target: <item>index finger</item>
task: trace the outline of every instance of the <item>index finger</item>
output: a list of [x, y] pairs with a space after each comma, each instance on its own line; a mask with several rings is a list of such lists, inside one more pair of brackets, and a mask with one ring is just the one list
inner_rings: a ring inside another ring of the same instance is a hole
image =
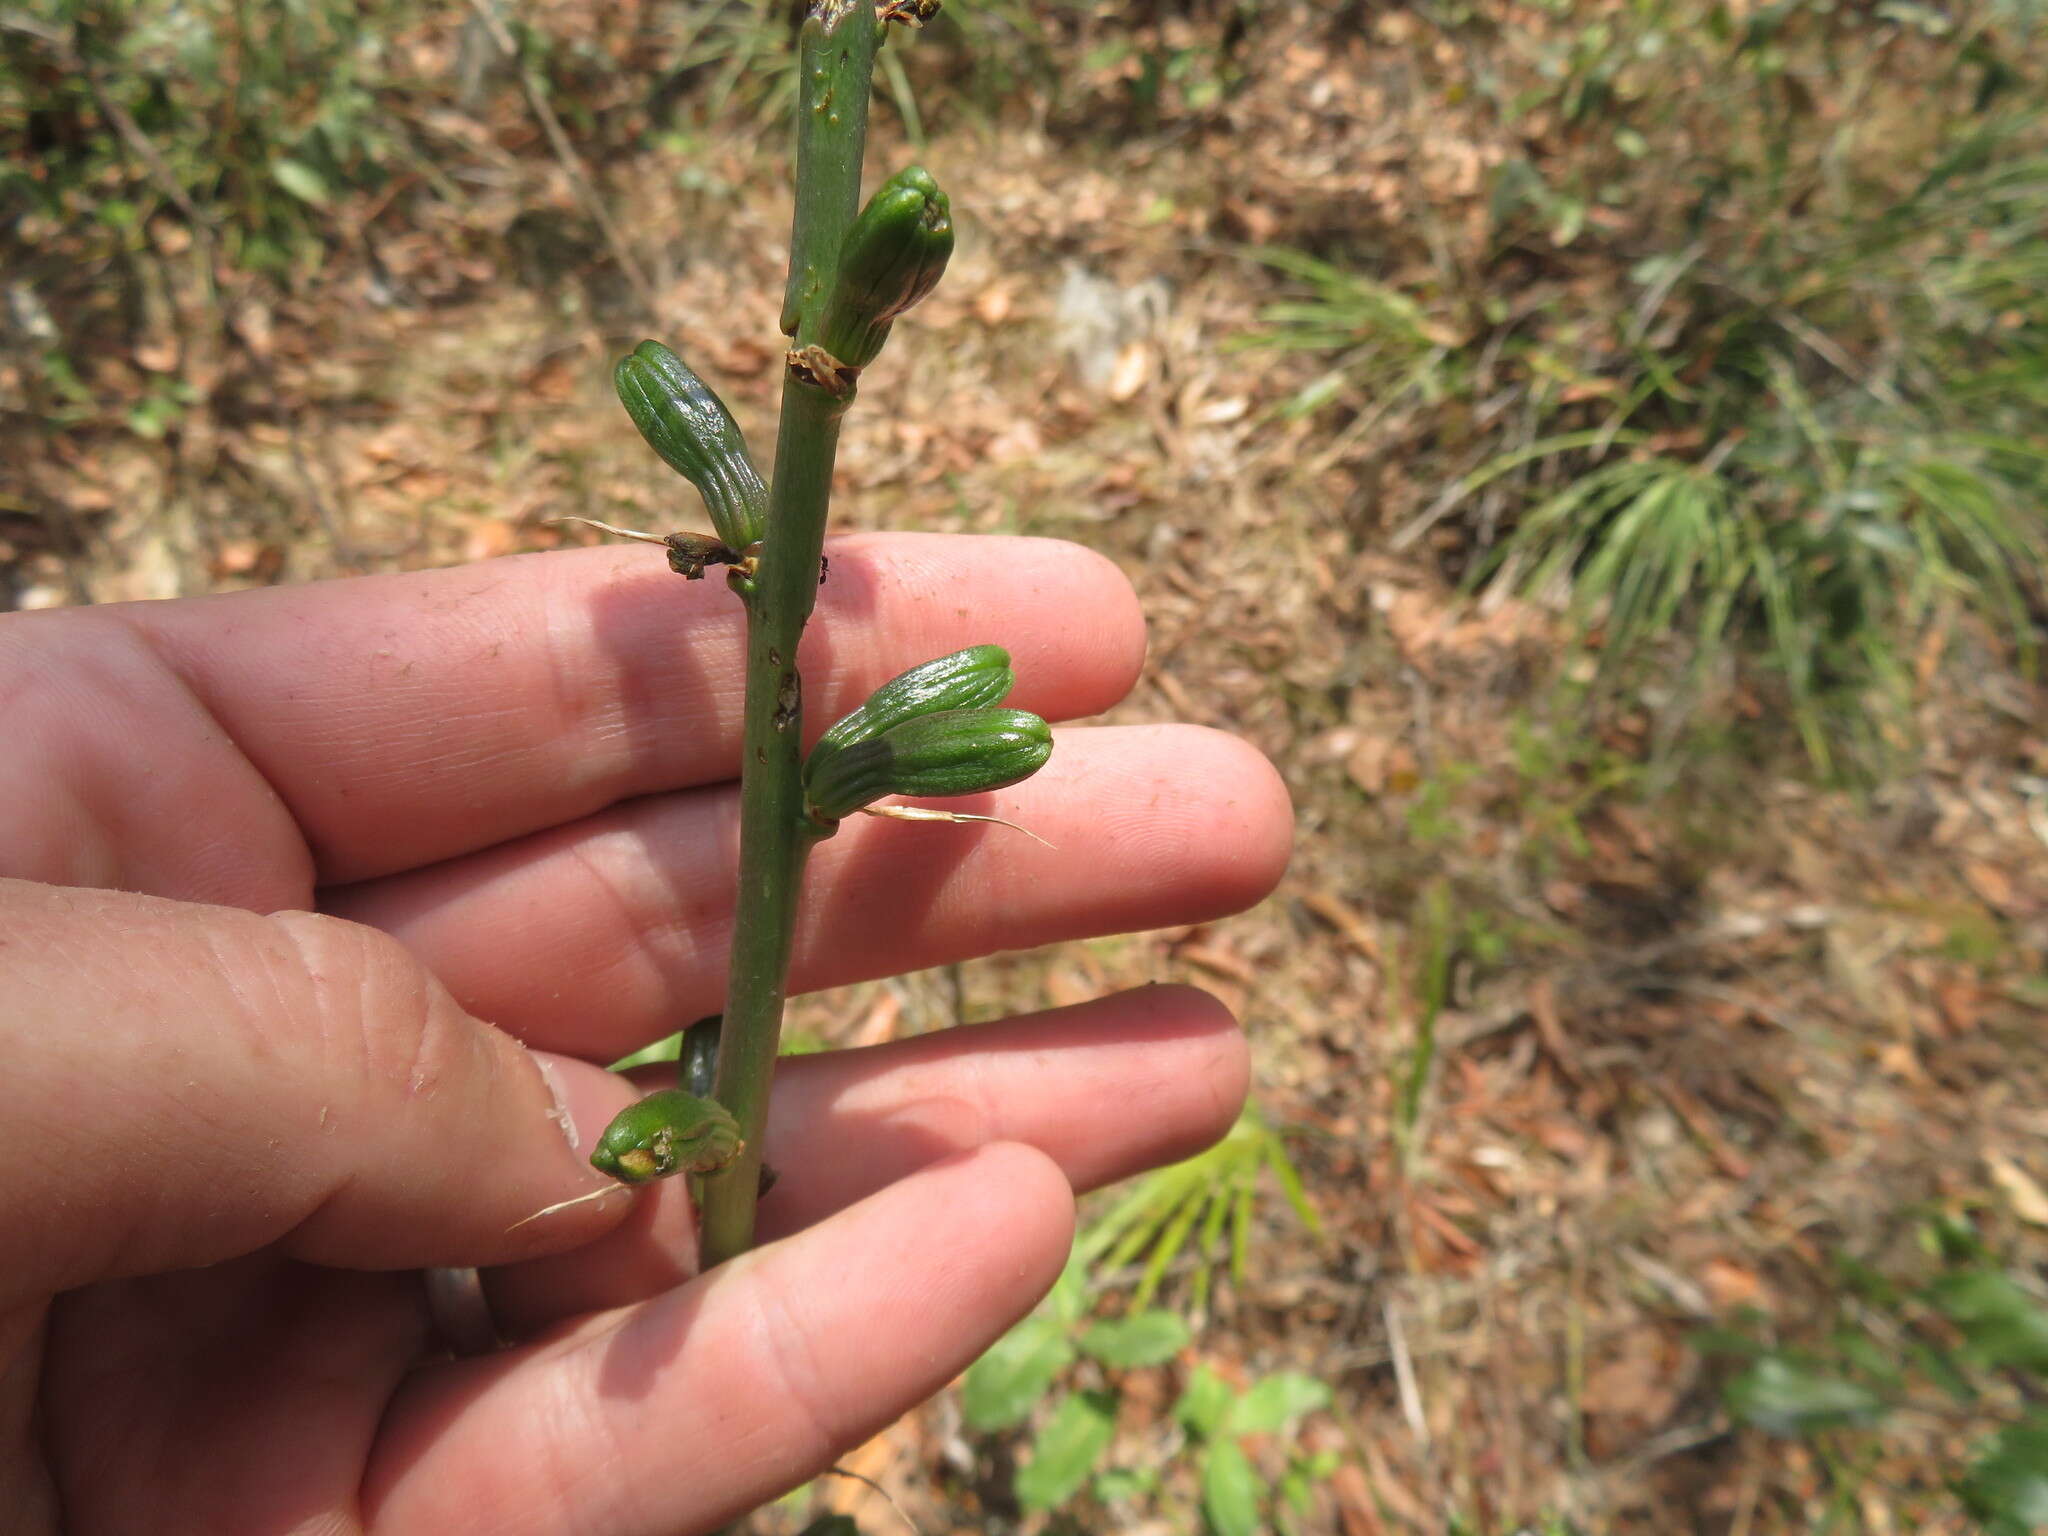
[[[176, 866], [182, 850], [284, 836], [277, 801], [303, 837], [317, 882], [354, 880], [419, 866], [580, 817], [627, 798], [733, 776], [744, 691], [744, 609], [721, 581], [684, 582], [645, 549], [602, 548], [515, 557], [469, 566], [69, 615], [92, 659], [77, 668], [87, 692], [111, 671], [105, 626], [112, 616], [151, 653], [82, 707], [71, 688], [63, 752], [42, 770], [53, 785], [118, 784], [118, 870]], [[1061, 719], [1099, 711], [1124, 694], [1143, 656], [1143, 627], [1128, 582], [1100, 555], [1053, 540], [883, 533], [838, 540], [802, 653], [811, 736], [891, 674], [972, 643], [1001, 643], [1016, 658], [1018, 704]], [[195, 755], [203, 726], [225, 734], [251, 772], [180, 770]], [[201, 706], [167, 727], [156, 693]], [[287, 850], [237, 847], [240, 862], [282, 864]], [[152, 748], [148, 775], [110, 768], [132, 762], [138, 740]], [[172, 878], [113, 880], [183, 897]], [[13, 869], [33, 879], [77, 879], [77, 871]], [[63, 648], [41, 644], [39, 662], [63, 666]], [[238, 903], [250, 899], [216, 887], [195, 894]], [[153, 857], [134, 843], [170, 839]]]

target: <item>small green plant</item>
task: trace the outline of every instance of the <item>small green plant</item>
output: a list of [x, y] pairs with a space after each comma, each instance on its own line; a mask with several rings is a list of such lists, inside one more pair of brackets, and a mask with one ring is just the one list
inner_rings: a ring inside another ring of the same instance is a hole
[[[1186, 1350], [1193, 1333], [1183, 1316], [1151, 1305], [1175, 1261], [1190, 1253], [1189, 1311], [1203, 1313], [1224, 1254], [1234, 1279], [1243, 1278], [1259, 1181], [1269, 1171], [1302, 1224], [1318, 1235], [1322, 1227], [1279, 1132], [1251, 1105], [1227, 1136], [1209, 1151], [1149, 1175], [1083, 1230], [1065, 1272], [1041, 1306], [988, 1351], [964, 1378], [963, 1410], [970, 1426], [988, 1432], [1015, 1428], [1052, 1402], [1016, 1476], [1013, 1492], [1027, 1510], [1052, 1510], [1089, 1491], [1103, 1503], [1150, 1496], [1161, 1488], [1160, 1468], [1105, 1467], [1121, 1396], [1112, 1373], [1165, 1365]], [[1266, 1507], [1271, 1492], [1243, 1454], [1242, 1436], [1280, 1433], [1303, 1413], [1328, 1404], [1328, 1389], [1306, 1378], [1281, 1374], [1238, 1395], [1205, 1368], [1196, 1369], [1175, 1416], [1197, 1457], [1204, 1504], [1215, 1530], [1234, 1534], [1239, 1512]], [[1143, 1264], [1122, 1315], [1098, 1320], [1092, 1306], [1105, 1281], [1135, 1262]], [[1326, 1458], [1292, 1458], [1280, 1483], [1284, 1508], [1306, 1500], [1308, 1484], [1332, 1470]], [[1065, 1391], [1061, 1386], [1077, 1368], [1090, 1374]]]
[[[1771, 1435], [1815, 1442], [1833, 1473], [1835, 1503], [1849, 1509], [1873, 1442], [1893, 1423], [1915, 1418], [1967, 1422], [1980, 1439], [1971, 1458], [1950, 1480], [1950, 1492], [1986, 1536], [2023, 1536], [2048, 1528], [2048, 1410], [2040, 1405], [2048, 1386], [2048, 1301], [1997, 1262], [1968, 1225], [1940, 1218], [1923, 1227], [1923, 1244], [1937, 1264], [1930, 1277], [1901, 1284], [1859, 1262], [1840, 1262], [1844, 1314], [1821, 1341], [1796, 1348], [1779, 1344], [1760, 1331], [1713, 1331], [1698, 1340], [1703, 1350], [1744, 1362], [1724, 1381], [1723, 1399], [1733, 1419]], [[1932, 1510], [1905, 1510], [1900, 1513], [1931, 1519]]]
[[1251, 1436], [1273, 1436], [1288, 1442], [1303, 1416], [1330, 1407], [1331, 1391], [1323, 1381], [1298, 1373], [1276, 1372], [1238, 1391], [1204, 1365], [1196, 1369], [1174, 1411], [1197, 1449], [1203, 1517], [1216, 1536], [1253, 1536], [1262, 1531], [1298, 1532], [1309, 1511], [1312, 1486], [1335, 1472], [1341, 1459], [1331, 1450], [1309, 1453], [1289, 1442], [1285, 1467], [1278, 1481], [1270, 1484], [1256, 1469], [1244, 1443]]
[[1188, 1310], [1199, 1317], [1207, 1307], [1222, 1244], [1226, 1238], [1229, 1272], [1233, 1282], [1242, 1283], [1250, 1241], [1257, 1187], [1262, 1174], [1270, 1171], [1291, 1209], [1313, 1236], [1322, 1234], [1321, 1219], [1305, 1193], [1300, 1174], [1287, 1151], [1283, 1134], [1250, 1102], [1228, 1134], [1214, 1146], [1183, 1162], [1152, 1172], [1086, 1228], [1077, 1248], [1081, 1259], [1102, 1274], [1113, 1273], [1143, 1257], [1143, 1266], [1130, 1302], [1134, 1311], [1149, 1305], [1173, 1264], [1184, 1254], [1192, 1253]]
[[[1024, 1424], [1079, 1359], [1087, 1358], [1112, 1371], [1164, 1365], [1185, 1349], [1192, 1335], [1184, 1320], [1165, 1310], [1136, 1308], [1114, 1321], [1091, 1322], [1087, 1263], [1078, 1250], [1041, 1306], [988, 1350], [968, 1372], [963, 1385], [963, 1411], [970, 1427], [988, 1433]], [[1118, 1396], [1111, 1386], [1062, 1393], [1030, 1445], [1013, 1490], [1024, 1508], [1042, 1511], [1063, 1505], [1085, 1485], [1112, 1443]]]
[[[1014, 1481], [1014, 1494], [1027, 1511], [1050, 1511], [1067, 1505], [1086, 1490], [1105, 1505], [1159, 1495], [1165, 1468], [1107, 1466], [1121, 1397], [1115, 1373], [1167, 1365], [1187, 1349], [1192, 1333], [1179, 1315], [1152, 1307], [1106, 1321], [1091, 1319], [1088, 1263], [1078, 1251], [1045, 1303], [971, 1367], [963, 1387], [963, 1409], [969, 1426], [988, 1433], [1021, 1426], [1048, 1399], [1053, 1405], [1031, 1440]], [[1239, 1391], [1204, 1364], [1193, 1370], [1172, 1414], [1184, 1437], [1179, 1453], [1192, 1454], [1203, 1516], [1216, 1536], [1247, 1536], [1264, 1529], [1291, 1531], [1308, 1506], [1311, 1486], [1336, 1470], [1335, 1453], [1308, 1454], [1291, 1446], [1277, 1485], [1257, 1472], [1243, 1442], [1252, 1435], [1290, 1438], [1301, 1417], [1330, 1406], [1329, 1386], [1299, 1373], [1276, 1373]], [[1060, 1392], [1061, 1379], [1085, 1360], [1095, 1383]]]
[[1464, 381], [1460, 336], [1414, 298], [1374, 278], [1302, 252], [1281, 248], [1261, 248], [1248, 252], [1251, 258], [1300, 284], [1303, 295], [1269, 302], [1259, 310], [1260, 329], [1241, 339], [1240, 345], [1329, 355], [1330, 367], [1298, 391], [1286, 408], [1289, 415], [1308, 415], [1346, 392], [1371, 399], [1371, 420], [1413, 397], [1434, 404]]

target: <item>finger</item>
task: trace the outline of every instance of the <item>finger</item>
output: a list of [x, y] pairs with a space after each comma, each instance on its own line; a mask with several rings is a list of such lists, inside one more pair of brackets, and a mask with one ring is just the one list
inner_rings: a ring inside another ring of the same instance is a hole
[[[1237, 1023], [1217, 1000], [1193, 988], [1161, 985], [1054, 1011], [937, 1033], [893, 1044], [790, 1058], [777, 1073], [764, 1149], [778, 1180], [760, 1205], [761, 1240], [790, 1236], [934, 1162], [997, 1142], [1029, 1143], [1053, 1159], [1077, 1193], [1192, 1155], [1227, 1133], [1242, 1106], [1248, 1081], [1248, 1052]], [[667, 1291], [696, 1273], [696, 1250], [686, 1191], [674, 1180], [641, 1192], [633, 1215], [584, 1248], [492, 1272], [493, 1310], [511, 1334], [523, 1335], [572, 1315], [624, 1305]], [[656, 1083], [651, 1077], [616, 1091], [619, 1106]]]
[[[1251, 905], [1276, 884], [1292, 846], [1287, 791], [1263, 756], [1231, 736], [1191, 726], [1062, 729], [1046, 769], [999, 795], [946, 804], [995, 811], [1048, 840], [1050, 848], [1005, 828], [911, 825], [853, 816], [812, 855], [798, 927], [793, 985], [816, 989], [997, 951], [1212, 918]], [[705, 791], [636, 802], [570, 827], [415, 874], [329, 894], [329, 910], [392, 932], [423, 958], [469, 1008], [537, 1046], [608, 1059], [721, 1006], [735, 883], [735, 796], [729, 791]]]
[[1072, 1197], [1057, 1168], [1027, 1147], [987, 1147], [913, 1175], [802, 1235], [745, 1256], [674, 1292], [626, 1311], [601, 1315], [549, 1344], [417, 1373], [394, 1401], [364, 1483], [365, 1527], [374, 1534], [675, 1536], [711, 1530], [808, 1478], [949, 1381], [1052, 1285], [1072, 1244]]
[[[352, 880], [428, 863], [586, 814], [627, 797], [730, 778], [737, 760], [743, 677], [743, 609], [720, 581], [683, 582], [646, 549], [585, 550], [179, 602], [35, 615], [0, 623], [0, 677], [10, 677], [9, 728], [33, 749], [0, 766], [0, 871], [54, 882], [123, 887], [265, 909], [306, 902], [306, 882]], [[894, 672], [971, 643], [999, 642], [1016, 658], [1019, 705], [1059, 718], [1097, 712], [1124, 694], [1143, 655], [1143, 625], [1127, 582], [1102, 556], [1053, 540], [874, 534], [837, 541], [802, 655], [813, 736]]]
[[[556, 1098], [532, 1057], [509, 1037], [465, 1015], [400, 946], [366, 928], [299, 912], [269, 918], [130, 895], [0, 881], [0, 1054], [9, 1064], [0, 1084], [0, 1229], [8, 1232], [11, 1258], [0, 1278], [0, 1296], [42, 1295], [103, 1278], [209, 1264], [275, 1243], [295, 1257], [358, 1268], [502, 1261], [589, 1238], [625, 1213], [623, 1195], [596, 1201], [507, 1235], [507, 1228], [546, 1205], [605, 1186], [564, 1138]], [[564, 1062], [563, 1070], [596, 1079], [593, 1068]]]

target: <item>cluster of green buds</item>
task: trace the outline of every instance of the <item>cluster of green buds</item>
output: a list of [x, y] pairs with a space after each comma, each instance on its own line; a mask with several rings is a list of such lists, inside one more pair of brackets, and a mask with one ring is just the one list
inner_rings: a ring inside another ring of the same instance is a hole
[[942, 276], [955, 244], [949, 201], [928, 172], [914, 165], [886, 181], [869, 200], [845, 238], [814, 346], [797, 348], [791, 355], [791, 366], [799, 375], [840, 395], [850, 395], [861, 371], [878, 356], [896, 319], [931, 293]]
[[819, 831], [829, 834], [841, 819], [887, 796], [948, 797], [986, 792], [1018, 782], [1042, 768], [1053, 748], [1050, 729], [1044, 720], [1028, 711], [999, 707], [1015, 682], [1007, 653], [995, 645], [980, 645], [922, 664], [883, 684], [862, 706], [833, 725], [813, 748], [804, 765], [805, 812]]

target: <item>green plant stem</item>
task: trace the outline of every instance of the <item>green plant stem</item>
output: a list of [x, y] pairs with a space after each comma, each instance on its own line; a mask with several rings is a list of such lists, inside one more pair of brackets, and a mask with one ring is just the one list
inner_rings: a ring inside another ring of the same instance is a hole
[[[748, 629], [739, 879], [716, 1095], [740, 1124], [745, 1151], [729, 1168], [703, 1180], [701, 1255], [705, 1267], [724, 1262], [751, 1247], [765, 1120], [778, 1046], [802, 869], [814, 835], [803, 816], [801, 776], [802, 702], [796, 650], [815, 602], [839, 424], [847, 402], [793, 376], [785, 383], [767, 526], [757, 572], [744, 592]], [[879, 24], [870, 0], [818, 0], [803, 28], [800, 46], [796, 208], [784, 324], [801, 345], [813, 340], [844, 236], [858, 210], [868, 102]]]
[[789, 274], [781, 326], [801, 346], [815, 341], [845, 234], [857, 214], [872, 71], [882, 28], [867, 0], [816, 0], [802, 28], [799, 49], [800, 92], [796, 126], [797, 166]]

